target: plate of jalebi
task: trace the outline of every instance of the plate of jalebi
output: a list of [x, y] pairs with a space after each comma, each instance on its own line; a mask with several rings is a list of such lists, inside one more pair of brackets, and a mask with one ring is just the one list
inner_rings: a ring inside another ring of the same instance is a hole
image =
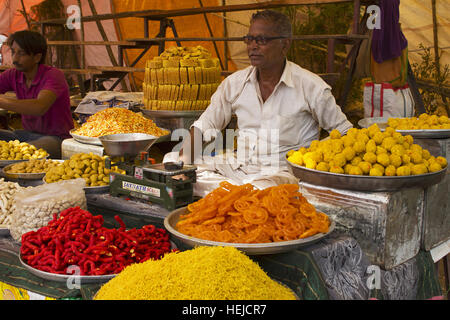
[[86, 122], [79, 128], [71, 130], [70, 133], [76, 141], [83, 143], [98, 145], [102, 146], [102, 144], [98, 137], [106, 135], [124, 133], [144, 133], [159, 137], [158, 141], [170, 135], [170, 131], [166, 129], [160, 128], [151, 120], [138, 113], [122, 108], [113, 107], [102, 110], [90, 116]]
[[284, 184], [260, 190], [249, 184], [239, 186], [226, 182], [222, 182], [219, 187], [208, 194], [203, 198], [186, 206], [173, 211], [164, 219], [164, 226], [172, 235], [186, 245], [192, 247], [203, 245], [216, 246], [233, 246], [249, 255], [258, 255], [279, 253], [294, 250], [300, 247], [314, 243], [324, 238], [334, 230], [335, 224], [329, 216], [316, 210], [298, 190], [299, 186], [295, 184]]

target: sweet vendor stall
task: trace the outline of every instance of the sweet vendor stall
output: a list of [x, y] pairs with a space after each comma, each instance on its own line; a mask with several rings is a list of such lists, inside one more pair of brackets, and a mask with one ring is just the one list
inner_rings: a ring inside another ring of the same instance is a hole
[[326, 139], [313, 141], [309, 146], [288, 151], [285, 160], [291, 172], [301, 182], [259, 189], [249, 183], [240, 185], [225, 182], [202, 198], [194, 197], [193, 190], [197, 175], [195, 166], [182, 163], [162, 163], [153, 158], [155, 148], [171, 141], [171, 133], [179, 128], [189, 128], [192, 119], [201, 114], [218, 85], [220, 74], [218, 63], [201, 47], [175, 47], [147, 63], [142, 106], [94, 104], [95, 112], [85, 115], [83, 122], [62, 145], [63, 160], [49, 159], [47, 152], [17, 141], [2, 142], [0, 151], [3, 179], [0, 183], [1, 214], [0, 245], [0, 286], [2, 298], [29, 299], [248, 299], [252, 300], [295, 299], [305, 300], [432, 299], [444, 297], [434, 262], [448, 254], [445, 248], [450, 240], [449, 198], [450, 121], [448, 117], [422, 115], [417, 119], [365, 119], [345, 134], [334, 129]]
[[[162, 167], [157, 168], [137, 150], [148, 150], [157, 139], [147, 140], [141, 138], [136, 141], [130, 140], [120, 147], [125, 158], [136, 158], [133, 167], [143, 169], [144, 180], [150, 180], [150, 185], [140, 183], [134, 174], [129, 181], [126, 170], [130, 163], [112, 163], [110, 178], [117, 176], [122, 186], [135, 184], [134, 189], [122, 194], [115, 193], [112, 183], [108, 186], [85, 186], [85, 207], [97, 220], [103, 220], [102, 228], [113, 230], [143, 230], [152, 225], [170, 235], [170, 247], [166, 247], [167, 252], [174, 249], [186, 252], [199, 245], [213, 246], [220, 245], [237, 247], [261, 267], [271, 279], [275, 280], [290, 288], [298, 299], [431, 299], [443, 296], [432, 255], [430, 251], [448, 241], [448, 227], [445, 209], [448, 205], [448, 181], [446, 168], [423, 175], [414, 175], [394, 181], [380, 180], [389, 177], [364, 175], [358, 176], [334, 173], [327, 179], [316, 179], [319, 175], [327, 172], [307, 168], [291, 162], [292, 168], [315, 173], [310, 177], [302, 176], [298, 189], [311, 206], [328, 217], [330, 223], [327, 231], [295, 240], [240, 244], [210, 240], [184, 234], [176, 226], [176, 221], [187, 205], [198, 203], [198, 199], [192, 198], [192, 189], [190, 185], [195, 179], [195, 174], [179, 185], [184, 196], [190, 195], [191, 200], [169, 201], [162, 196], [163, 191], [177, 183], [175, 176], [193, 174], [190, 167], [169, 170]], [[34, 268], [23, 261], [24, 250], [14, 230], [9, 234], [3, 234], [0, 242], [1, 260], [1, 281], [5, 287], [4, 292], [14, 294], [17, 299], [21, 297], [92, 299], [112, 277], [107, 275], [82, 275], [79, 283], [66, 272], [55, 274]], [[123, 144], [123, 140], [111, 141], [100, 139], [107, 142], [102, 147], [107, 155], [109, 144]], [[74, 158], [65, 160], [74, 164], [84, 156], [79, 154]], [[135, 185], [153, 188], [153, 193], [144, 192]], [[103, 159], [99, 156], [86, 154], [85, 160]], [[127, 153], [130, 144], [140, 146]], [[438, 144], [447, 144], [446, 139], [439, 139]], [[155, 189], [160, 191], [160, 200], [156, 195]], [[73, 202], [83, 207], [83, 200], [77, 202]], [[331, 184], [339, 178], [341, 184]], [[364, 179], [363, 183], [353, 180], [358, 178]], [[435, 159], [446, 158], [436, 154]], [[332, 136], [331, 141], [341, 139]], [[118, 155], [113, 152], [111, 159]]]

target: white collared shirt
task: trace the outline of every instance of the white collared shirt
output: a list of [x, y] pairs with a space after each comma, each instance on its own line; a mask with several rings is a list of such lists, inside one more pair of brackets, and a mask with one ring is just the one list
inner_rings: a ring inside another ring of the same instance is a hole
[[331, 87], [317, 75], [305, 69], [290, 61], [286, 61], [286, 65], [280, 80], [266, 101], [262, 99], [257, 79], [256, 67], [250, 66], [242, 70], [234, 72], [223, 81], [211, 98], [211, 103], [205, 111], [193, 125], [202, 131], [207, 141], [211, 138], [211, 129], [222, 131], [231, 120], [232, 114], [236, 114], [239, 131], [237, 141], [237, 160], [239, 165], [274, 166], [285, 166], [284, 158], [287, 151], [303, 146], [307, 147], [314, 140], [319, 139], [319, 128], [323, 128], [329, 132], [335, 128], [343, 134], [352, 126], [337, 104], [331, 92]]

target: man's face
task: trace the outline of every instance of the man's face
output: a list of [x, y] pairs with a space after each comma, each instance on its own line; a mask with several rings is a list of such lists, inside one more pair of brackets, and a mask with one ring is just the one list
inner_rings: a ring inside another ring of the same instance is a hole
[[[289, 39], [275, 39], [269, 41], [265, 44], [258, 44], [256, 40], [250, 41], [247, 45], [247, 50], [250, 61], [253, 66], [264, 68], [269, 68], [270, 66], [277, 65], [284, 62], [287, 52]], [[272, 23], [260, 19], [256, 19], [251, 24], [249, 29], [248, 36], [253, 37], [275, 37], [279, 36]]]
[[12, 62], [16, 69], [23, 72], [31, 71], [39, 62], [41, 58], [41, 54], [28, 54], [15, 42], [12, 43], [11, 50]]

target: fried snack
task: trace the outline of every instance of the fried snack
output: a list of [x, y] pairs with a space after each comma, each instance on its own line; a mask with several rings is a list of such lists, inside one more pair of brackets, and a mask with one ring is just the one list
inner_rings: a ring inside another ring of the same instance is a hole
[[41, 159], [30, 159], [30, 160], [17, 163], [18, 164], [14, 164], [6, 171], [9, 173], [45, 173], [51, 169], [52, 168], [59, 165], [59, 162], [51, 160]]
[[48, 156], [48, 152], [41, 148], [37, 149], [34, 145], [29, 144], [26, 142], [21, 142], [18, 140], [14, 140], [6, 141], [0, 140], [0, 160], [22, 160], [37, 159], [41, 159]]
[[175, 225], [178, 231], [189, 236], [214, 241], [236, 243], [265, 243], [300, 239], [309, 237], [319, 233], [328, 233], [330, 222], [328, 216], [315, 210], [314, 206], [307, 201], [298, 190], [298, 185], [292, 184], [285, 184], [260, 190], [256, 189], [250, 184], [238, 186], [223, 181], [219, 187], [201, 199], [187, 206], [189, 213], [180, 216], [180, 221]]
[[72, 132], [75, 134], [90, 137], [97, 137], [111, 134], [128, 133], [145, 133], [159, 137], [168, 134], [169, 132], [158, 127], [155, 124], [151, 119], [146, 118], [141, 115], [130, 110], [116, 107], [115, 107], [102, 110], [89, 117], [87, 121], [79, 128]]

